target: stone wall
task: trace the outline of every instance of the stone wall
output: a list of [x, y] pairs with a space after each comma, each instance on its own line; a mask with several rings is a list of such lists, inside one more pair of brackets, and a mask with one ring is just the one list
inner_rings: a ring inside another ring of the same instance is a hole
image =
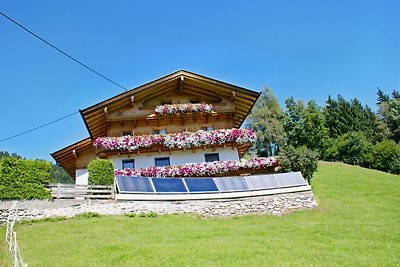
[[[151, 201], [133, 201], [125, 202], [103, 201], [66, 200], [44, 201], [23, 201], [17, 203], [18, 213], [19, 220], [23, 220], [40, 219], [54, 217], [71, 217], [88, 212], [92, 212], [104, 215], [120, 215], [133, 213], [137, 214], [141, 214], [153, 212], [159, 214], [186, 213], [195, 213], [205, 217], [220, 216], [229, 216], [251, 214], [264, 214], [281, 215], [296, 210], [311, 208], [317, 206], [313, 193], [310, 191], [272, 195], [247, 198], [218, 200], [175, 201]], [[5, 223], [9, 214], [9, 209], [14, 202], [9, 201], [7, 202], [0, 202], [0, 224]]]

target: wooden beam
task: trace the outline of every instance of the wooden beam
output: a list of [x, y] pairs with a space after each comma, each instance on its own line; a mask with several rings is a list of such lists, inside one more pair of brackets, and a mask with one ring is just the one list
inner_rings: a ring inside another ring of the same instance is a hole
[[133, 97], [132, 95], [130, 99], [131, 103], [131, 106], [134, 107], [134, 103], [135, 97], [133, 94]]

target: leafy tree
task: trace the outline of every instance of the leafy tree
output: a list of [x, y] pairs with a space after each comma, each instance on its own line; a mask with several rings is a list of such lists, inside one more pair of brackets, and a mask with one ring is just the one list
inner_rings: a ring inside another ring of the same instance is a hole
[[290, 145], [288, 145], [282, 149], [278, 155], [278, 160], [280, 164], [280, 168], [279, 168], [281, 172], [300, 171], [304, 177], [310, 182], [314, 172], [317, 170], [318, 164], [318, 153], [309, 149], [304, 146], [296, 148]]
[[[388, 100], [379, 104], [379, 110], [378, 112], [381, 117], [381, 121], [385, 124], [385, 126], [388, 132], [388, 138], [393, 139], [396, 143], [400, 143], [400, 98], [396, 98], [388, 99]], [[394, 90], [393, 96], [396, 96], [396, 92]]]
[[54, 183], [58, 183], [69, 184], [73, 183], [72, 179], [71, 178], [68, 174], [63, 168], [56, 164], [54, 164], [52, 165], [51, 174], [51, 182]]
[[305, 145], [304, 134], [303, 132], [304, 128], [304, 103], [300, 100], [296, 102], [293, 97], [289, 97], [285, 102], [286, 108], [286, 113], [284, 119], [284, 128], [286, 135], [287, 139], [287, 143], [296, 147], [300, 146]]
[[270, 156], [274, 154], [274, 151], [279, 151], [280, 147], [284, 144], [284, 131], [282, 121], [284, 114], [277, 99], [273, 94], [272, 90], [265, 86], [261, 95], [257, 101], [250, 114], [248, 117], [248, 125], [256, 134], [258, 138], [255, 147], [257, 154], [261, 156]]

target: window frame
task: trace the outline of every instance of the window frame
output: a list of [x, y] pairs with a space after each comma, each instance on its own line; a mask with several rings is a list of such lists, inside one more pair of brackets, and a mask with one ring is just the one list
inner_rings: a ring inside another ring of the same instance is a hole
[[[158, 157], [154, 158], [154, 166], [158, 167], [171, 166], [170, 157]], [[157, 161], [160, 160], [168, 160], [168, 165], [157, 165]]]
[[135, 169], [135, 160], [133, 159], [123, 159], [122, 162], [122, 169], [129, 169], [127, 168], [125, 168], [124, 165], [127, 164], [132, 163], [133, 167], [133, 168], [128, 168], [130, 169]]
[[[204, 154], [205, 160], [205, 162], [209, 162], [220, 161], [220, 157], [219, 153], [206, 153]], [[214, 160], [210, 161], [209, 159], [206, 158], [209, 157], [215, 157], [216, 155], [217, 159], [218, 160]]]

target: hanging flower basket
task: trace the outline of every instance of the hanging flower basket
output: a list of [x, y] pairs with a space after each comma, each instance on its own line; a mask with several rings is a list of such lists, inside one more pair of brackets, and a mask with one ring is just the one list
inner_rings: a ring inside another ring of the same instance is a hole
[[195, 132], [187, 132], [172, 134], [164, 134], [150, 135], [134, 136], [112, 137], [98, 137], [93, 143], [94, 146], [102, 151], [126, 151], [130, 152], [145, 148], [149, 148], [154, 145], [158, 145], [173, 149], [185, 149], [223, 144], [227, 143], [244, 144], [254, 143], [256, 140], [256, 135], [251, 129], [222, 129], [220, 130], [216, 130], [209, 132], [202, 130]]
[[243, 159], [234, 161], [229, 160], [227, 161], [220, 161], [197, 163], [191, 163], [182, 165], [144, 168], [134, 169], [127, 169], [115, 170], [115, 176], [129, 176], [152, 177], [188, 177], [211, 176], [217, 176], [223, 174], [240, 171], [241, 170], [245, 171], [252, 170], [266, 170], [269, 168], [277, 166], [277, 160], [273, 157], [264, 158], [262, 157], [257, 157], [247, 160]]
[[170, 115], [177, 114], [194, 113], [198, 113], [211, 114], [214, 110], [213, 106], [210, 104], [202, 103], [198, 103], [200, 104], [170, 104], [157, 106], [155, 109], [155, 114], [160, 115]]

